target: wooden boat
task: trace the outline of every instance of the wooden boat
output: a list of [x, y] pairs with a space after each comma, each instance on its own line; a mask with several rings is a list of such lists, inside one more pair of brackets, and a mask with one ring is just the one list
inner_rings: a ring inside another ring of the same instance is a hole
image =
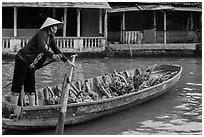
[[[142, 103], [155, 98], [167, 92], [179, 80], [182, 71], [182, 67], [177, 65], [156, 65], [143, 69], [137, 69], [127, 70], [119, 73], [115, 72], [112, 74], [108, 74], [98, 77], [88, 79], [81, 81], [76, 81], [71, 83], [71, 88], [69, 94], [67, 109], [65, 120], [65, 125], [70, 125], [80, 123], [91, 120], [126, 109]], [[37, 90], [36, 95], [36, 103], [37, 105], [33, 107], [26, 105], [26, 99], [23, 100], [24, 103], [23, 106], [11, 104], [9, 101], [9, 93], [3, 97], [2, 108], [2, 122], [3, 128], [8, 129], [27, 130], [32, 129], [36, 129], [56, 127], [58, 120], [60, 108], [59, 97], [61, 93], [62, 84], [60, 85], [52, 86]], [[118, 85], [116, 79], [125, 86], [121, 89], [121, 85], [114, 87], [115, 81]]]

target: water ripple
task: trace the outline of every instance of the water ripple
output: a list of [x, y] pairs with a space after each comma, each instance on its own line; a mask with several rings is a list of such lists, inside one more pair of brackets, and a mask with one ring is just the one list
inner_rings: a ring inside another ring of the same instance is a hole
[[154, 134], [163, 135], [167, 135], [172, 134], [170, 135], [176, 134], [185, 135], [194, 134], [194, 135], [198, 134], [198, 135], [202, 133], [202, 129], [200, 128], [202, 125], [201, 123], [193, 122], [188, 122], [188, 120], [184, 119], [173, 119], [173, 120], [162, 122], [164, 121], [155, 121], [149, 120], [142, 122], [140, 127], [134, 130], [128, 130], [121, 133], [123, 135], [134, 135], [138, 134], [145, 135]]
[[[89, 78], [99, 76], [105, 73], [109, 73], [113, 72], [113, 69], [120, 71], [127, 69], [138, 68], [156, 64], [178, 64], [182, 66], [183, 70], [181, 78], [174, 88], [172, 89], [165, 95], [148, 103], [134, 107], [130, 110], [111, 115], [98, 120], [73, 126], [69, 126], [65, 129], [65, 133], [71, 135], [88, 135], [92, 134], [103, 135], [109, 134], [132, 135], [154, 135], [152, 134], [161, 135], [202, 135], [202, 59], [196, 58], [134, 58], [130, 59], [124, 58], [96, 59], [76, 59], [76, 67], [73, 74], [73, 80], [80, 80]], [[63, 82], [64, 74], [70, 72], [70, 67], [62, 62], [55, 62], [41, 69], [36, 72], [36, 89], [51, 85], [61, 84]], [[4, 85], [9, 82], [12, 78], [13, 73], [14, 61], [4, 61], [2, 65], [2, 82]], [[46, 131], [42, 132], [19, 132], [16, 134], [53, 134], [54, 130]]]
[[198, 86], [202, 86], [202, 84], [198, 83], [185, 83], [188, 85]]

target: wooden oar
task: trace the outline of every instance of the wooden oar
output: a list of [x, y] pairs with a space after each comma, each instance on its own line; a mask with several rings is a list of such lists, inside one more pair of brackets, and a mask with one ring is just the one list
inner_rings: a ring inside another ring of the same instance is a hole
[[[51, 59], [53, 60], [48, 61], [42, 65], [34, 69], [37, 70], [55, 61], [55, 59]], [[7, 87], [13, 83], [11, 82], [9, 83], [3, 87], [2, 86], [3, 89]]]
[[[72, 65], [71, 67], [70, 74], [68, 80], [66, 77], [64, 83], [65, 83], [67, 79], [67, 84], [66, 82], [65, 87], [62, 91], [61, 102], [61, 109], [59, 115], [59, 117], [56, 129], [55, 134], [62, 135], [64, 130], [65, 119], [66, 115], [67, 108], [68, 94], [69, 96], [70, 85], [72, 77], [72, 75], [74, 67]], [[72, 56], [72, 61], [73, 65], [75, 63], [75, 59], [77, 55], [77, 54], [73, 55]]]

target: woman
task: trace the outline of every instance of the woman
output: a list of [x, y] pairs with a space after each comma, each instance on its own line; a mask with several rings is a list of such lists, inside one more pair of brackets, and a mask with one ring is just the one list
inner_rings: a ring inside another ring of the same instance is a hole
[[[48, 17], [44, 23], [41, 27], [37, 34], [34, 35], [31, 39], [26, 45], [26, 46], [19, 50], [16, 56], [14, 71], [12, 84], [11, 91], [11, 103], [17, 105], [20, 93], [21, 93], [22, 87], [24, 84], [24, 93], [28, 95], [29, 103], [30, 106], [35, 106], [35, 69], [37, 66], [41, 66], [45, 61], [47, 56], [48, 57], [57, 60], [61, 60], [70, 64], [68, 65], [74, 65], [68, 60], [67, 60], [65, 56], [64, 56], [56, 45], [54, 38], [56, 31], [57, 33], [58, 25], [62, 24], [62, 22], [56, 20]], [[49, 51], [50, 47], [53, 52]]]

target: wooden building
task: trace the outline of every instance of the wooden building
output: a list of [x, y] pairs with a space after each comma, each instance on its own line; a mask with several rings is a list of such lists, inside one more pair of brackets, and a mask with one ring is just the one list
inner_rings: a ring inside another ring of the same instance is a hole
[[[39, 29], [47, 17], [51, 17], [64, 22], [63, 28], [59, 29], [56, 35], [56, 42], [63, 52], [99, 52], [103, 50], [105, 46], [106, 42], [107, 34], [107, 9], [111, 9], [110, 8], [109, 4], [105, 2], [3, 2], [2, 5], [2, 52], [9, 53], [15, 53], [28, 42], [28, 41]], [[103, 34], [103, 37], [102, 37], [98, 34]]]
[[184, 2], [178, 3], [173, 2], [147, 3], [138, 2], [118, 3], [109, 3], [112, 9], [108, 10], [108, 39], [116, 43], [125, 44], [150, 44], [157, 43], [157, 44], [161, 43], [165, 44], [174, 43], [196, 43], [201, 42], [201, 35], [200, 37], [202, 20], [201, 14], [202, 15], [201, 3], [191, 2]]
[[198, 2], [161, 2], [159, 3], [141, 2], [64, 2], [2, 2], [2, 53], [15, 53], [28, 42], [28, 41], [39, 29], [47, 17], [51, 17], [64, 22], [65, 25], [59, 29], [56, 35], [56, 41], [58, 45], [63, 52], [73, 53], [74, 52], [102, 52], [107, 44], [107, 40], [116, 43], [108, 45], [117, 50], [145, 50], [143, 49], [152, 50], [181, 50], [185, 49], [196, 50], [196, 43], [201, 43], [202, 13], [202, 4]]

